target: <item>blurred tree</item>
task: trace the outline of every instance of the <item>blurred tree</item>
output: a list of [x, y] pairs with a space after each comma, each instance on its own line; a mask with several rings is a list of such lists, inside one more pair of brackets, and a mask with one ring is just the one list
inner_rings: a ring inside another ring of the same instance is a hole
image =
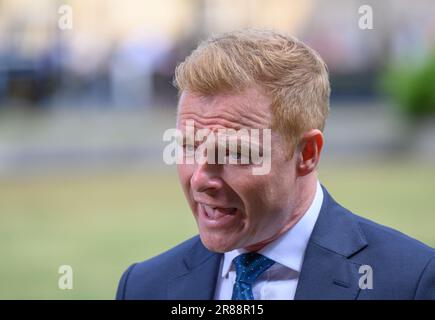
[[417, 125], [428, 118], [435, 118], [435, 52], [419, 66], [411, 63], [404, 64], [394, 64], [388, 68], [381, 78], [381, 87], [385, 93], [387, 93], [399, 107], [401, 112]]
[[398, 150], [410, 156], [415, 156], [425, 159], [435, 159], [435, 51], [430, 56], [418, 65], [409, 60], [405, 63], [398, 64], [398, 63], [393, 64], [385, 71], [381, 77], [381, 87], [384, 93], [391, 97], [404, 121], [399, 139]]

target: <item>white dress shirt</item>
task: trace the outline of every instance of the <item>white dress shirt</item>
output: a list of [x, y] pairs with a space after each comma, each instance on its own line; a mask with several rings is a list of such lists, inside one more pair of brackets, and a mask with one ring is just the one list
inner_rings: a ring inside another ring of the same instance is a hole
[[[306, 248], [313, 229], [319, 214], [323, 200], [323, 192], [319, 182], [317, 182], [316, 192], [313, 200], [309, 208], [303, 216], [292, 228], [258, 252], [266, 257], [276, 262], [273, 265], [258, 277], [252, 288], [255, 300], [293, 300], [297, 286]], [[232, 292], [236, 277], [236, 272], [232, 262], [234, 258], [247, 251], [243, 249], [236, 249], [225, 253], [221, 262], [220, 271], [218, 277], [215, 295], [215, 300], [230, 300], [232, 296]]]

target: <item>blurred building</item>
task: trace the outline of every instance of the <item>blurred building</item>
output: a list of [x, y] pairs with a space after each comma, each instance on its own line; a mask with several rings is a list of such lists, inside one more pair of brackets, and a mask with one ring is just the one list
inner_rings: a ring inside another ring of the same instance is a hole
[[[295, 35], [317, 50], [329, 65], [332, 87], [331, 120], [327, 127], [326, 155], [334, 153], [339, 159], [391, 155], [407, 134], [385, 109], [376, 89], [379, 74], [392, 60], [423, 61], [435, 46], [435, 1], [421, 0], [417, 4], [410, 0], [268, 0], [71, 0], [0, 0], [0, 173], [36, 171], [40, 169], [98, 167], [161, 162], [161, 132], [173, 124], [177, 93], [172, 84], [174, 68], [201, 40], [214, 33], [249, 27], [272, 28]], [[358, 23], [361, 15], [357, 10], [363, 5], [370, 5], [373, 10], [373, 30], [360, 30]], [[67, 17], [71, 19], [69, 28], [60, 27]], [[423, 150], [434, 149], [432, 135], [425, 135], [432, 146]]]
[[[36, 108], [48, 105], [54, 107], [65, 105], [77, 108], [96, 106], [124, 108], [139, 108], [175, 103], [175, 90], [170, 86], [174, 67], [195, 45], [199, 39], [204, 38], [213, 33], [248, 27], [260, 27], [273, 28], [294, 34], [319, 51], [329, 66], [334, 86], [333, 97], [373, 97], [376, 93], [373, 86], [378, 72], [391, 58], [404, 57], [424, 57], [434, 46], [434, 24], [435, 6], [433, 1], [427, 0], [419, 1], [418, 7], [409, 0], [382, 1], [340, 0], [327, 1], [315, 0], [242, 0], [238, 1], [224, 0], [124, 0], [61, 1], [51, 0], [2, 0], [0, 5], [0, 104], [5, 108], [24, 103]], [[364, 4], [372, 5], [374, 18], [374, 29], [362, 31], [358, 26], [358, 8]], [[71, 9], [72, 29], [61, 30], [58, 22], [65, 14], [59, 9], [66, 4]]]

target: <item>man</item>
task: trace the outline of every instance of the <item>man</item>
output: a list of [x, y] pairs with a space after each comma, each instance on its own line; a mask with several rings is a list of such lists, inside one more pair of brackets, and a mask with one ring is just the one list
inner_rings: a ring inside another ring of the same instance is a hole
[[[328, 112], [330, 90], [326, 66], [317, 53], [296, 39], [270, 31], [246, 30], [221, 35], [204, 42], [182, 63], [177, 67], [175, 80], [180, 92], [177, 127], [181, 131], [183, 152], [198, 150], [211, 141], [221, 146], [214, 140], [187, 141], [189, 123], [194, 125], [194, 130], [205, 130], [213, 135], [220, 129], [270, 131], [270, 157], [262, 161], [270, 161], [270, 170], [264, 174], [253, 174], [253, 168], [260, 166], [258, 162], [215, 162], [208, 155], [205, 161], [181, 161], [178, 165], [179, 178], [186, 197], [198, 225], [199, 235], [156, 257], [130, 266], [121, 278], [117, 294], [117, 299], [418, 299], [435, 299], [435, 253], [433, 249], [398, 232], [355, 215], [339, 205], [319, 183], [316, 171], [322, 150], [324, 138], [322, 133]], [[259, 140], [259, 148], [267, 151], [267, 134]], [[239, 160], [243, 156], [238, 148], [234, 159]], [[226, 150], [224, 161], [235, 152]]]

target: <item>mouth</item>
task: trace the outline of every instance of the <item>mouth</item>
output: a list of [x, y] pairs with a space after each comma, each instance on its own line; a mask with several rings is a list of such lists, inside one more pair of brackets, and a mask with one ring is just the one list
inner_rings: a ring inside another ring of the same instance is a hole
[[227, 215], [235, 215], [237, 210], [237, 208], [233, 208], [215, 207], [203, 204], [199, 204], [199, 206], [202, 206], [205, 213], [209, 219], [216, 220], [223, 217]]
[[221, 227], [226, 225], [232, 222], [239, 214], [239, 209], [232, 207], [219, 207], [207, 205], [202, 203], [198, 203], [198, 211], [199, 219], [210, 227]]

